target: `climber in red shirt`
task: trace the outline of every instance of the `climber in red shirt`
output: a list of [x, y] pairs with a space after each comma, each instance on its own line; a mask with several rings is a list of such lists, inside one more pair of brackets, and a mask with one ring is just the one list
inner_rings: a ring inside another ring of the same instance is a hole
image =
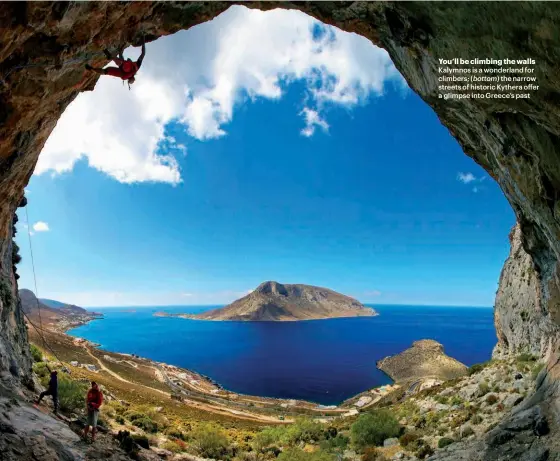
[[87, 422], [84, 430], [83, 437], [87, 438], [90, 426], [92, 430], [91, 434], [92, 436], [92, 441], [95, 441], [95, 437], [97, 430], [97, 424], [99, 412], [99, 409], [103, 402], [103, 395], [96, 382], [91, 381], [92, 388], [88, 391], [86, 399], [87, 415]]
[[124, 59], [122, 50], [119, 50], [118, 55], [112, 55], [106, 48], [104, 52], [107, 58], [113, 60], [118, 67], [95, 68], [88, 64], [85, 65], [86, 69], [103, 75], [108, 75], [120, 78], [128, 81], [129, 85], [135, 83], [135, 76], [141, 65], [145, 55], [145, 44], [143, 41], [142, 46], [142, 51], [140, 56], [136, 62], [135, 62], [130, 59]]

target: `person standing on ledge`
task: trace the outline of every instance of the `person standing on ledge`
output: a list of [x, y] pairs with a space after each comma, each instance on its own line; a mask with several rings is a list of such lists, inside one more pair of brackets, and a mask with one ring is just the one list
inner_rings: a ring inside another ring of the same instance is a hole
[[142, 51], [140, 57], [135, 62], [130, 59], [124, 59], [123, 53], [120, 49], [116, 55], [111, 54], [107, 49], [103, 50], [108, 59], [113, 60], [118, 67], [95, 68], [88, 64], [85, 65], [86, 69], [102, 75], [108, 75], [120, 78], [128, 81], [129, 86], [135, 82], [135, 76], [140, 68], [145, 55], [145, 44], [143, 40], [142, 45]]
[[50, 373], [50, 378], [48, 386], [46, 390], [40, 394], [36, 404], [39, 405], [42, 399], [46, 396], [52, 396], [55, 416], [58, 412], [58, 379], [56, 370], [53, 371], [46, 365], [47, 368]]
[[103, 395], [96, 382], [92, 381], [91, 384], [91, 389], [88, 391], [86, 399], [87, 413], [87, 422], [84, 431], [83, 436], [86, 440], [90, 428], [91, 427], [92, 442], [94, 442], [97, 430], [97, 424], [99, 413], [99, 409], [103, 402]]

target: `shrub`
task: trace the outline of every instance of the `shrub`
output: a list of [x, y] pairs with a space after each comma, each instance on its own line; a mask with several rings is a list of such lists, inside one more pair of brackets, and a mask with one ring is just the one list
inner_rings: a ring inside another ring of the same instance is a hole
[[133, 410], [129, 410], [124, 413], [124, 415], [129, 421], [134, 422], [135, 420], [147, 418], [148, 417], [146, 414]]
[[463, 399], [461, 397], [457, 396], [453, 396], [450, 401], [450, 405], [454, 406], [455, 405], [460, 405], [463, 403]]
[[118, 415], [115, 417], [115, 421], [119, 424], [123, 425], [125, 424], [125, 420], [123, 416], [122, 415]]
[[167, 428], [165, 432], [166, 435], [173, 438], [182, 440], [186, 440], [185, 434], [179, 429], [175, 427], [171, 426], [172, 427]]
[[401, 428], [398, 422], [391, 413], [383, 409], [362, 414], [358, 419], [351, 427], [351, 436], [352, 442], [356, 448], [360, 450], [371, 445], [382, 445], [385, 439], [400, 436]]
[[463, 437], [464, 438], [474, 434], [474, 431], [472, 427], [467, 425], [468, 426], [463, 427], [461, 431], [461, 437]]
[[400, 437], [399, 440], [400, 445], [406, 448], [411, 445], [415, 443], [420, 437], [418, 433], [411, 431], [412, 432], [407, 432]]
[[434, 398], [435, 401], [441, 404], [447, 404], [449, 399], [448, 398], [447, 396], [437, 395]]
[[426, 444], [418, 448], [418, 449], [415, 454], [420, 459], [424, 459], [430, 456], [434, 453], [434, 451], [431, 446], [430, 446]]
[[30, 352], [34, 362], [41, 362], [43, 357], [42, 351], [35, 345], [31, 343], [30, 344]]
[[487, 394], [486, 400], [485, 398], [487, 404], [492, 405], [493, 405], [498, 401], [498, 397], [494, 394], [489, 394], [488, 396]]
[[291, 444], [301, 442], [307, 443], [323, 439], [324, 435], [324, 427], [321, 423], [305, 418], [300, 418], [293, 424], [286, 428], [285, 434], [283, 438], [285, 442]]
[[74, 412], [85, 407], [85, 397], [87, 392], [88, 386], [84, 383], [73, 381], [64, 375], [58, 375], [58, 389], [59, 407], [62, 412]]
[[321, 450], [310, 453], [305, 451], [300, 448], [290, 448], [284, 451], [277, 457], [278, 461], [335, 461], [335, 456], [331, 454], [323, 452]]
[[180, 444], [176, 441], [168, 440], [162, 444], [161, 448], [168, 450], [174, 453], [178, 453], [186, 450], [185, 449], [181, 444]]
[[537, 359], [537, 357], [531, 354], [527, 353], [523, 353], [519, 355], [516, 357], [517, 362], [535, 362]]
[[32, 367], [33, 371], [38, 377], [40, 381], [43, 386], [46, 386], [49, 380], [50, 373], [49, 372], [47, 368], [47, 364], [44, 362], [36, 362], [38, 363], [34, 363]]
[[447, 437], [442, 437], [444, 438], [439, 439], [438, 444], [438, 448], [443, 448], [455, 442], [455, 440], [451, 438]]
[[496, 406], [496, 410], [501, 412], [504, 411], [505, 407], [503, 404], [504, 403], [500, 403]]
[[482, 396], [486, 395], [490, 390], [488, 383], [484, 382], [483, 382], [478, 385], [479, 393]]
[[133, 425], [147, 432], [149, 432], [154, 433], [158, 431], [158, 426], [156, 422], [155, 422], [150, 418], [146, 416], [145, 417], [134, 419], [134, 421], [131, 421]]
[[348, 446], [350, 439], [340, 434], [337, 434], [336, 437], [330, 438], [320, 443], [320, 448], [325, 451], [329, 452], [333, 452], [340, 453], [344, 452]]
[[480, 424], [483, 420], [483, 418], [479, 415], [474, 415], [470, 420], [471, 423], [477, 425], [475, 424]]
[[386, 461], [385, 457], [380, 451], [373, 447], [369, 447], [364, 450], [364, 453], [361, 458], [361, 461]]
[[136, 444], [145, 449], [149, 449], [150, 447], [149, 441], [147, 437], [144, 435], [137, 434], [133, 434], [131, 437]]
[[533, 367], [531, 372], [531, 376], [533, 380], [537, 380], [536, 379], [539, 373], [543, 368], [546, 365], [542, 362], [538, 363]]
[[485, 368], [490, 364], [490, 361], [489, 361], [481, 363], [472, 365], [473, 366], [469, 367], [468, 372], [469, 376], [470, 376], [477, 373], [481, 371]]
[[192, 446], [201, 457], [221, 459], [227, 453], [229, 446], [228, 438], [221, 428], [212, 424], [206, 424], [198, 426], [191, 434]]

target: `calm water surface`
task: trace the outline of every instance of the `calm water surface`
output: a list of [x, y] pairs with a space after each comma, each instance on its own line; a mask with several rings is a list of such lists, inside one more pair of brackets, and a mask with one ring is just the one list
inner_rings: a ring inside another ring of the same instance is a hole
[[143, 307], [131, 312], [131, 308], [94, 309], [104, 313], [106, 317], [73, 330], [68, 333], [102, 344], [101, 348], [115, 352], [132, 353], [155, 360], [194, 370], [212, 378], [229, 390], [244, 394], [308, 400], [323, 404], [335, 404], [369, 388], [389, 383], [390, 379], [375, 367], [376, 360], [400, 352], [419, 339], [434, 339], [443, 344], [446, 353], [468, 365], [488, 360], [496, 341], [492, 308], [405, 306], [379, 306], [375, 306], [380, 315], [376, 317], [294, 322], [219, 322], [154, 317], [153, 313], [162, 310], [169, 312], [201, 312], [211, 307]]

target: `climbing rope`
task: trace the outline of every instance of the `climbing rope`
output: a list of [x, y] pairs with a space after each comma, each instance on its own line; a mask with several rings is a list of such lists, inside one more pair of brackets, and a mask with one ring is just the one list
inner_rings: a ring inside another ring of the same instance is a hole
[[63, 363], [45, 339], [44, 334], [45, 328], [44, 330], [42, 322], [41, 309], [39, 299], [39, 295], [37, 285], [37, 281], [34, 260], [31, 238], [30, 223], [28, 212], [28, 205], [26, 205], [25, 208], [27, 225], [27, 229], [30, 253], [31, 262], [32, 266], [32, 270], [34, 281], [35, 294], [40, 324], [40, 329], [34, 324], [23, 310], [23, 306], [21, 311], [28, 321], [34, 328], [37, 332], [41, 338], [43, 343], [43, 348], [51, 351], [59, 363]]
[[10, 69], [4, 76], [0, 77], [0, 81], [7, 86], [7, 80], [11, 73], [17, 70], [28, 68], [39, 67], [55, 67], [82, 61], [89, 60], [96, 56], [104, 55], [104, 52], [93, 52], [91, 53], [85, 53], [85, 54], [60, 63], [59, 64], [50, 62], [44, 63], [34, 63], [17, 66]]

